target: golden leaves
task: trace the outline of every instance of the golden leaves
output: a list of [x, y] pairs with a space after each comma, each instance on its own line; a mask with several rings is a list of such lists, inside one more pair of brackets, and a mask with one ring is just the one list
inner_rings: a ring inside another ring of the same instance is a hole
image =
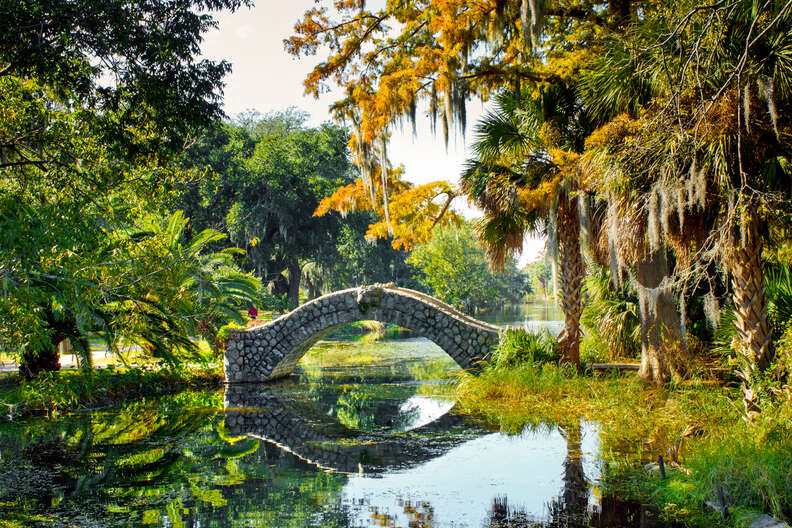
[[[391, 194], [388, 206], [392, 231], [392, 246], [396, 249], [410, 250], [416, 243], [422, 243], [429, 239], [432, 231], [436, 226], [451, 223], [459, 223], [459, 217], [449, 209], [450, 203], [456, 195], [451, 184], [447, 182], [435, 182], [414, 187], [401, 179], [390, 183]], [[372, 206], [365, 184], [361, 178], [354, 183], [340, 188], [329, 197], [322, 200], [313, 216], [321, 216], [332, 210], [344, 215], [352, 211], [366, 210], [375, 212], [381, 218], [369, 226], [366, 237], [370, 241], [389, 237], [388, 226], [385, 220], [383, 205]], [[381, 193], [381, 186], [377, 187], [377, 194]]]
[[349, 212], [359, 210], [367, 210], [370, 206], [370, 202], [362, 179], [357, 179], [354, 183], [340, 187], [330, 196], [321, 200], [316, 210], [314, 211], [313, 216], [322, 216], [332, 210], [339, 212], [342, 216], [346, 216]]
[[556, 177], [544, 181], [534, 188], [521, 188], [517, 190], [520, 208], [528, 212], [547, 210], [554, 201], [562, 180], [562, 175], [558, 174]]

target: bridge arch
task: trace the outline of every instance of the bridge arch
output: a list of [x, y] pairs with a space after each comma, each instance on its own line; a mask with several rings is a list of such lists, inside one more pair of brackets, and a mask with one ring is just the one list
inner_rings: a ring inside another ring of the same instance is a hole
[[223, 361], [226, 383], [244, 383], [268, 381], [289, 375], [300, 358], [317, 342], [339, 327], [361, 320], [372, 320], [399, 325], [433, 341], [464, 369], [473, 369], [499, 340], [499, 328], [466, 315], [433, 297], [413, 290], [386, 285], [374, 285], [338, 291], [315, 299], [264, 325], [251, 329], [231, 332]]
[[[412, 430], [410, 435], [395, 435], [384, 432], [365, 432], [348, 428], [321, 414], [308, 417], [291, 411], [278, 397], [277, 392], [269, 389], [254, 391], [243, 385], [227, 385], [224, 392], [224, 421], [227, 432], [232, 436], [248, 436], [271, 444], [320, 469], [346, 473], [379, 473], [394, 467], [405, 468], [440, 456], [456, 445], [470, 438], [470, 430], [467, 426], [463, 435], [436, 434], [453, 432], [456, 427], [466, 423], [462, 415], [450, 412], [427, 424]], [[339, 439], [356, 440], [353, 442], [339, 442]], [[483, 433], [475, 429], [476, 436]]]

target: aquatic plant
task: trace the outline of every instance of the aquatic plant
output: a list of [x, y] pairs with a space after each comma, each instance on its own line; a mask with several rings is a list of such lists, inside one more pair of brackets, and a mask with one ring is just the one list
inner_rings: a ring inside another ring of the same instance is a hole
[[134, 368], [115, 369], [111, 368], [92, 371], [70, 371], [44, 372], [34, 380], [22, 381], [17, 385], [0, 389], [0, 401], [15, 406], [15, 417], [28, 414], [43, 413], [51, 416], [69, 410], [134, 400], [157, 395], [172, 394], [189, 388], [210, 387], [218, 386], [223, 379], [219, 366], [199, 369], [149, 370]]

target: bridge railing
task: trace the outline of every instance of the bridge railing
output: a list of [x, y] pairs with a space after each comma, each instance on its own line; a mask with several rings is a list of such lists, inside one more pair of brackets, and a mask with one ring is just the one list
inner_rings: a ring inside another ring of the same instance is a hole
[[396, 291], [418, 299], [444, 312], [449, 313], [463, 322], [487, 331], [499, 332], [503, 330], [502, 328], [479, 320], [462, 312], [450, 305], [440, 300], [422, 292], [406, 288], [396, 287], [386, 288], [386, 289]]

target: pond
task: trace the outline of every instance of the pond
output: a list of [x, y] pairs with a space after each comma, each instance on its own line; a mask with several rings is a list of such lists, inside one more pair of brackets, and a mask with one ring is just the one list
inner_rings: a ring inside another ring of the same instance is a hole
[[325, 527], [366, 527], [649, 526], [639, 507], [601, 495], [599, 486], [602, 470], [597, 424], [581, 422], [530, 426], [515, 436], [492, 430], [475, 418], [455, 413], [453, 391], [458, 369], [439, 348], [427, 340], [414, 338], [376, 343], [326, 342], [316, 346], [301, 362], [298, 377], [270, 386], [237, 386], [214, 392], [187, 392], [151, 401], [135, 402], [112, 409], [75, 413], [53, 420], [36, 419], [0, 424], [0, 526], [5, 518], [9, 526], [129, 526], [198, 527], [220, 526]]
[[522, 304], [507, 306], [503, 309], [489, 313], [485, 312], [476, 314], [475, 318], [500, 326], [524, 327], [529, 331], [535, 332], [545, 329], [556, 334], [560, 332], [563, 326], [563, 312], [557, 304], [548, 300], [536, 298]]

